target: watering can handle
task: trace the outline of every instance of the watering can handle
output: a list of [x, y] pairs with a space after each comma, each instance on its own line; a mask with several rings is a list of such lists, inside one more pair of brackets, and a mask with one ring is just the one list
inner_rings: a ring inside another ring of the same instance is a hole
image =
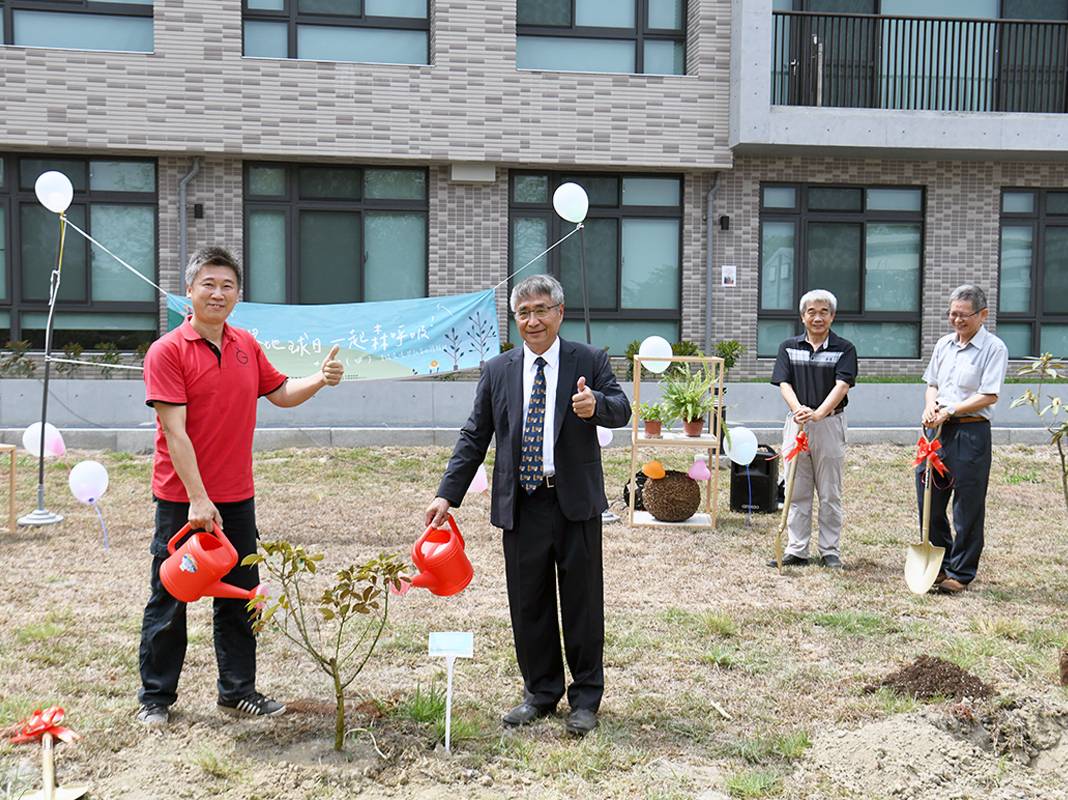
[[[192, 531], [191, 525], [187, 523], [169, 540], [167, 547], [168, 554], [173, 554], [179, 542]], [[217, 523], [213, 523], [213, 529], [210, 533], [220, 540], [220, 542], [236, 556], [236, 551], [225, 536]]]
[[[412, 547], [412, 559], [413, 563], [420, 572], [424, 571], [425, 562], [422, 555], [422, 545], [430, 534], [435, 530], [442, 530], [430, 525]], [[459, 540], [462, 548], [465, 548], [465, 542], [452, 515], [447, 513], [447, 519], [451, 530]]]

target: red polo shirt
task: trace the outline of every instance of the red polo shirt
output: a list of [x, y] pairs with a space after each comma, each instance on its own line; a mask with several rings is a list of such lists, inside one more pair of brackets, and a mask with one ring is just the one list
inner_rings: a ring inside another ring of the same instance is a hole
[[[209, 497], [214, 503], [243, 501], [253, 496], [252, 447], [258, 398], [271, 393], [285, 383], [286, 377], [271, 365], [251, 333], [225, 324], [221, 352], [194, 330], [188, 317], [184, 323], [152, 344], [143, 362], [147, 404], [158, 402], [187, 406], [186, 429], [194, 448], [201, 477]], [[189, 502], [187, 492], [172, 463], [160, 421], [157, 416], [152, 492], [157, 498], [177, 502]]]

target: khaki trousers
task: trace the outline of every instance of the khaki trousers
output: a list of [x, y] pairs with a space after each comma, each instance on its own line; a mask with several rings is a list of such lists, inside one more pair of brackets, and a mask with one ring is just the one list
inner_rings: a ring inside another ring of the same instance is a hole
[[[807, 423], [805, 427], [809, 443], [809, 451], [798, 454], [792, 500], [787, 523], [789, 541], [785, 553], [802, 558], [808, 558], [811, 529], [814, 490], [819, 497], [818, 543], [820, 556], [840, 555], [839, 545], [843, 521], [842, 482], [847, 425], [845, 412]], [[783, 452], [793, 447], [799, 428], [790, 415], [786, 418], [783, 434]]]

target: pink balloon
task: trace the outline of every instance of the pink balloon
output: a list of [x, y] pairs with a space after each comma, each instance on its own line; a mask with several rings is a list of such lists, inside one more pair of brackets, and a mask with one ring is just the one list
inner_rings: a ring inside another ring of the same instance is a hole
[[696, 456], [694, 462], [688, 471], [688, 476], [697, 481], [707, 481], [711, 476], [706, 460], [700, 456]]
[[488, 488], [488, 479], [484, 464], [480, 464], [467, 490], [467, 494], [485, 492]]
[[[50, 423], [45, 423], [44, 455], [58, 457], [63, 455], [66, 450], [62, 436], [58, 429]], [[24, 448], [32, 455], [36, 456], [40, 455], [40, 436], [41, 426], [40, 422], [34, 422], [25, 431], [22, 439]]]

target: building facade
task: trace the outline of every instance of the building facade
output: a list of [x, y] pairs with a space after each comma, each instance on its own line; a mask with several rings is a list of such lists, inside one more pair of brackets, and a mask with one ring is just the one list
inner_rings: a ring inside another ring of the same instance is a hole
[[[592, 204], [580, 245], [577, 235], [524, 269], [558, 274], [569, 294], [565, 336], [583, 337], [579, 268], [585, 254], [594, 342], [621, 356], [629, 342], [653, 333], [702, 345], [738, 338], [748, 350], [731, 377], [764, 377], [778, 341], [797, 329], [796, 301], [807, 288], [828, 287], [841, 298], [838, 328], [857, 341], [865, 374], [915, 376], [945, 325], [946, 294], [961, 281], [980, 282], [991, 296], [991, 322], [1017, 357], [1068, 346], [1068, 223], [1065, 4], [1051, 0], [947, 1], [944, 20], [912, 0], [522, 0], [506, 3], [442, 0], [0, 0], [0, 341], [23, 340], [40, 349], [58, 226], [33, 198], [33, 181], [46, 168], [62, 169], [76, 185], [70, 220], [169, 292], [181, 292], [183, 255], [208, 243], [229, 245], [246, 264], [246, 300], [311, 304], [440, 295], [497, 286], [501, 331], [510, 328], [505, 299], [509, 276], [570, 230], [551, 210], [553, 188], [571, 179], [585, 186]], [[93, 245], [68, 237], [56, 322], [56, 344], [132, 351], [158, 336], [165, 319], [157, 292]]]
[[946, 318], [948, 292], [965, 281], [985, 288], [990, 306], [989, 324], [1006, 342], [1014, 359], [1046, 351], [1068, 355], [1068, 215], [1066, 83], [1068, 76], [1068, 4], [1051, 0], [945, 0], [935, 4], [909, 0], [740, 0], [733, 5], [731, 135], [733, 168], [723, 176], [716, 212], [738, 221], [719, 237], [714, 258], [737, 265], [740, 285], [736, 295], [721, 293], [713, 304], [714, 337], [723, 337], [733, 307], [746, 317], [751, 370], [763, 371], [778, 342], [795, 329], [797, 299], [811, 288], [831, 288], [840, 300], [836, 328], [857, 344], [862, 374], [919, 376], [937, 339], [950, 330]]

